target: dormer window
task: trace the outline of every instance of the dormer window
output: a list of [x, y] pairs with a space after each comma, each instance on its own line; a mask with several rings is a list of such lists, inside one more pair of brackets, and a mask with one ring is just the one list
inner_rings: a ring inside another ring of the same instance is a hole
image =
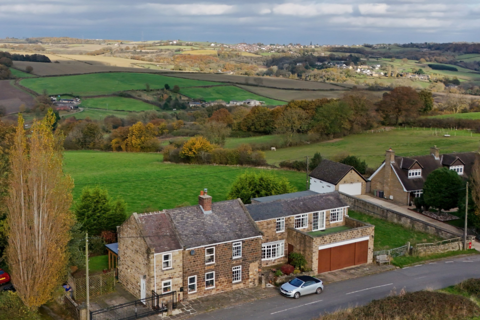
[[457, 172], [459, 175], [463, 175], [464, 170], [464, 166], [462, 165], [458, 165], [456, 166], [452, 166], [451, 165], [450, 170]]
[[421, 177], [422, 170], [420, 169], [412, 169], [408, 171], [408, 176], [411, 180], [413, 178], [417, 178]]

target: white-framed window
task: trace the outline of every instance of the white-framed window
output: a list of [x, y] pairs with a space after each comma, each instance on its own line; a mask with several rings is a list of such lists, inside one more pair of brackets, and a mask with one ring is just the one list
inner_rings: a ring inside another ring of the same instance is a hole
[[300, 229], [307, 228], [308, 226], [308, 214], [298, 214], [300, 215], [296, 215], [295, 218], [294, 223], [295, 229]]
[[459, 165], [457, 166], [452, 166], [451, 165], [450, 170], [454, 171], [458, 173], [458, 175], [463, 175], [464, 170], [464, 166], [463, 165]]
[[330, 223], [340, 222], [343, 221], [343, 216], [344, 208], [338, 208], [334, 209], [331, 209], [330, 212]]
[[421, 169], [412, 169], [408, 171], [408, 177], [411, 178], [416, 178], [421, 177], [422, 171]]
[[205, 249], [205, 263], [207, 264], [211, 264], [215, 263], [215, 249], [214, 247], [210, 247]]
[[276, 221], [276, 231], [277, 233], [284, 232], [285, 230], [285, 218], [277, 218]]
[[162, 269], [164, 270], [173, 268], [172, 267], [172, 255], [171, 253], [167, 253], [162, 255]]
[[242, 256], [242, 242], [234, 242], [232, 245], [232, 258], [234, 259], [243, 257]]
[[282, 240], [283, 241], [273, 242], [262, 244], [262, 260], [271, 260], [279, 258], [284, 256], [284, 241]]
[[215, 288], [215, 272], [209, 272], [205, 274], [205, 289], [210, 289]]
[[325, 211], [321, 211], [319, 212], [314, 212], [312, 215], [312, 231], [324, 230], [325, 228]]
[[242, 281], [242, 273], [241, 271], [242, 267], [240, 266], [236, 266], [232, 268], [232, 281], [233, 283], [237, 283]]
[[412, 193], [414, 193], [414, 197], [417, 198], [421, 197], [422, 193], [423, 195], [423, 190], [417, 190]]
[[188, 277], [188, 293], [195, 293], [197, 290], [197, 275]]
[[167, 281], [162, 281], [162, 293], [167, 293], [172, 291], [172, 280], [165, 280]]

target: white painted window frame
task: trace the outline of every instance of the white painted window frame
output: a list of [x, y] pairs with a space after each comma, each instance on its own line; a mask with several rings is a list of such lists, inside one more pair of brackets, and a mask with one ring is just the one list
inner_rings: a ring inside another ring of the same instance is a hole
[[[215, 262], [215, 247], [208, 247], [206, 248], [205, 249], [205, 264], [207, 265], [214, 264]], [[207, 253], [209, 249], [213, 249], [213, 254], [209, 254]], [[208, 261], [209, 258], [212, 257], [213, 255], [213, 261]]]
[[412, 179], [416, 178], [421, 177], [422, 173], [422, 169], [412, 169], [408, 171], [408, 178], [411, 179]]
[[[187, 280], [187, 290], [188, 294], [192, 294], [197, 292], [197, 276], [195, 275], [193, 276], [189, 276]], [[195, 289], [194, 291], [190, 291], [190, 285], [193, 284], [195, 285]], [[192, 283], [190, 283], [190, 279], [194, 278], [194, 282]]]
[[[276, 221], [276, 233], [280, 233], [285, 231], [285, 217], [281, 217], [283, 218], [277, 218]], [[279, 226], [280, 224], [280, 228], [279, 230]]]
[[[166, 254], [162, 254], [162, 270], [168, 270], [173, 268], [173, 257], [172, 253], [164, 253]], [[167, 267], [165, 267], [165, 262], [168, 262], [169, 264], [169, 266]], [[167, 260], [165, 260], [166, 255], [168, 257], [170, 258]]]
[[[242, 266], [234, 266], [232, 269], [232, 283], [237, 283], [242, 282]], [[236, 276], [237, 274], [237, 278], [236, 280]]]
[[[326, 226], [326, 211], [320, 211], [316, 212], [313, 212], [312, 215], [312, 231], [316, 231], [325, 230]], [[320, 228], [320, 223], [321, 219], [320, 219], [322, 212], [323, 214], [323, 228]], [[315, 220], [317, 220], [317, 228], [315, 228]], [[315, 215], [317, 215], [317, 219], [315, 219]]]
[[[294, 216], [294, 225], [295, 229], [303, 229], [308, 228], [308, 213], [302, 213], [304, 214], [299, 214]], [[298, 227], [297, 226], [297, 220], [302, 222], [302, 226]]]
[[[169, 280], [162, 281], [162, 294], [164, 293], [168, 293], [173, 291], [173, 282], [171, 279]], [[169, 291], [165, 291], [163, 290], [167, 287], [171, 288], [170, 289]], [[165, 286], [166, 283], [169, 283], [169, 286]]]
[[[284, 239], [279, 241], [271, 242], [262, 244], [262, 261], [273, 260], [280, 258], [285, 256], [285, 243]], [[273, 246], [277, 247], [276, 248], [276, 253], [277, 253], [274, 257], [272, 254], [271, 255]], [[267, 257], [268, 247], [270, 247], [270, 257]], [[265, 251], [265, 256], [264, 253], [264, 249]]]
[[[234, 242], [232, 245], [232, 259], [237, 259], [242, 258], [242, 242]], [[236, 251], [235, 249], [238, 248], [239, 246], [239, 255], [235, 255]]]
[[[345, 212], [344, 208], [336, 208], [334, 209], [330, 209], [330, 223], [335, 223], [342, 222], [343, 220], [344, 210]], [[337, 220], [333, 220], [333, 213], [334, 211], [337, 215]], [[339, 216], [339, 220], [338, 218]]]
[[414, 197], [417, 198], [419, 197], [423, 194], [423, 190], [416, 190], [412, 193], [414, 193]]
[[[207, 290], [214, 289], [216, 284], [215, 281], [215, 271], [213, 271], [205, 273], [205, 290]], [[207, 287], [207, 281], [213, 281], [213, 286], [209, 287]], [[207, 279], [207, 275], [210, 275], [208, 274], [213, 274], [213, 278], [211, 279]]]
[[454, 166], [451, 166], [449, 169], [453, 171], [457, 172], [458, 175], [463, 175], [464, 173], [464, 166], [462, 165], [458, 165]]

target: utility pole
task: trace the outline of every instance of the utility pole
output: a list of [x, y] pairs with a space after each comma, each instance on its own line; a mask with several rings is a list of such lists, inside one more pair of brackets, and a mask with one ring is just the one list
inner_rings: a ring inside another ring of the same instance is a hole
[[464, 236], [464, 250], [467, 250], [467, 230], [468, 212], [468, 188], [469, 184], [467, 180], [466, 185], [466, 197], [465, 214], [465, 219]]
[[308, 156], [306, 156], [306, 190], [309, 190], [309, 179], [308, 166], [309, 168]]
[[87, 320], [90, 320], [89, 300], [89, 268], [88, 249], [88, 232], [87, 230], [85, 239], [86, 241], [86, 304], [87, 316]]

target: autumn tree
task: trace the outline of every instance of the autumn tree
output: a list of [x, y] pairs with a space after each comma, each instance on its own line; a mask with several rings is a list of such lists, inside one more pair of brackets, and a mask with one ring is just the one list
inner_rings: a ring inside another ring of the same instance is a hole
[[85, 120], [76, 124], [67, 137], [67, 141], [71, 141], [75, 144], [81, 149], [95, 149], [100, 148], [103, 142], [103, 133], [99, 124], [92, 121]]
[[127, 147], [129, 151], [153, 151], [158, 149], [158, 141], [155, 137], [156, 133], [156, 127], [151, 123], [146, 124], [145, 126], [142, 122], [138, 122], [129, 128], [129, 132], [127, 140]]
[[74, 218], [71, 211], [73, 180], [63, 172], [62, 139], [52, 133], [52, 125], [54, 121], [53, 112], [49, 111], [43, 120], [33, 124], [31, 133], [28, 138], [24, 128], [24, 119], [20, 114], [10, 158], [11, 174], [9, 178], [9, 194], [6, 201], [8, 213], [7, 219], [8, 229], [8, 244], [6, 256], [13, 282], [19, 296], [26, 305], [34, 310], [51, 299], [53, 291], [60, 285], [64, 278], [68, 257], [66, 249], [70, 236], [70, 229], [74, 222]]
[[293, 139], [296, 134], [304, 133], [308, 130], [309, 122], [309, 117], [307, 113], [301, 109], [295, 107], [293, 108], [285, 108], [276, 120], [275, 123], [276, 132], [284, 137], [287, 146], [289, 146]]
[[273, 132], [275, 128], [275, 121], [271, 111], [266, 107], [261, 106], [257, 106], [252, 108], [248, 114], [243, 119], [240, 126], [243, 131], [248, 131], [260, 133], [269, 134]]
[[221, 108], [221, 109], [215, 111], [209, 119], [210, 122], [214, 122], [223, 123], [229, 126], [231, 126], [234, 122], [232, 114], [226, 109], [225, 108]]
[[428, 90], [421, 90], [418, 94], [423, 104], [423, 108], [421, 110], [422, 113], [427, 113], [431, 111], [433, 109], [434, 105], [434, 101], [432, 92]]
[[397, 125], [402, 121], [409, 117], [415, 117], [423, 107], [423, 103], [418, 94], [412, 87], [397, 87], [390, 92], [384, 93], [381, 101], [377, 103], [377, 112], [383, 117], [383, 121], [387, 124], [393, 124]]
[[[468, 226], [474, 226], [478, 230], [480, 230], [480, 153], [476, 153], [469, 185], [469, 197], [468, 220]], [[464, 212], [465, 208], [465, 196], [463, 192], [461, 196], [462, 201], [460, 206], [464, 208], [459, 208], [459, 212]]]
[[205, 153], [210, 152], [214, 149], [213, 145], [203, 136], [198, 136], [190, 139], [184, 144], [179, 155], [183, 158], [193, 161], [195, 160], [197, 156], [201, 156]]
[[227, 125], [226, 123], [213, 121], [210, 121], [204, 124], [202, 131], [202, 135], [210, 141], [211, 143], [223, 146], [225, 143], [226, 138], [230, 135], [231, 131], [231, 130]]
[[378, 115], [375, 110], [375, 106], [372, 102], [372, 100], [364, 94], [352, 92], [345, 95], [342, 99], [349, 107], [352, 112], [350, 120], [351, 124], [351, 132], [356, 133], [375, 127], [379, 119]]
[[344, 133], [348, 132], [351, 128], [351, 121], [353, 113], [348, 104], [342, 101], [334, 101], [329, 103], [318, 109], [312, 122], [313, 124], [313, 131], [327, 136], [332, 135]]
[[7, 244], [7, 223], [6, 225], [7, 212], [5, 204], [6, 197], [8, 193], [10, 166], [9, 156], [11, 147], [14, 140], [15, 126], [8, 124], [4, 122], [0, 121], [0, 258], [3, 254], [4, 250]]

